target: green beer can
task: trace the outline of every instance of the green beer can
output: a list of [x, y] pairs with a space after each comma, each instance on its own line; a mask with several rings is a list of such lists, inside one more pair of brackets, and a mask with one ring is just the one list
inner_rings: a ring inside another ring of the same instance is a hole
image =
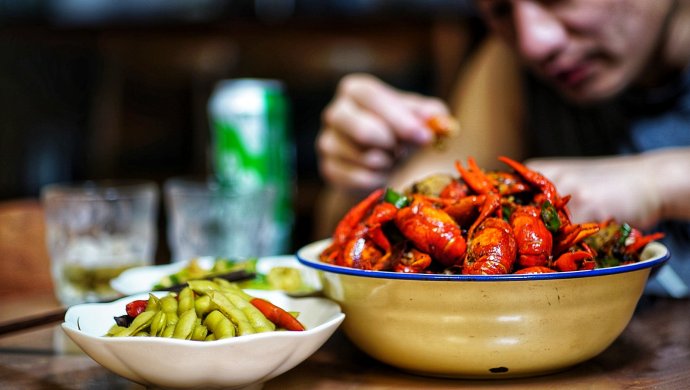
[[267, 208], [265, 235], [258, 239], [266, 240], [263, 251], [256, 256], [274, 255], [289, 253], [291, 232], [293, 220], [292, 197], [294, 181], [294, 145], [288, 130], [288, 119], [289, 107], [283, 83], [277, 80], [259, 79], [232, 79], [218, 81], [208, 103], [212, 148], [212, 165], [216, 178], [221, 185], [233, 191], [254, 191], [265, 188], [273, 191], [272, 206]]

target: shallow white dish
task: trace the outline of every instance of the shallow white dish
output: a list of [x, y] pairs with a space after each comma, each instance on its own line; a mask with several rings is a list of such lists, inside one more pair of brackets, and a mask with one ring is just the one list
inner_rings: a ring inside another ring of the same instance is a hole
[[[344, 316], [338, 304], [323, 298], [307, 298], [293, 299], [278, 291], [245, 290], [252, 295], [266, 299], [287, 310], [300, 312], [299, 318], [308, 330], [297, 332], [269, 332], [208, 342], [152, 337], [135, 337], [113, 338], [103, 336], [114, 323], [113, 317], [123, 315], [125, 311], [125, 305], [135, 299], [147, 299], [147, 294], [126, 297], [110, 303], [99, 304], [95, 303], [78, 305], [68, 308], [62, 328], [68, 336], [87, 354], [101, 365], [119, 375], [143, 385], [167, 388], [217, 388], [236, 389], [260, 384], [295, 367], [321, 347], [343, 321]], [[165, 296], [166, 292], [157, 292], [157, 296]]]
[[[121, 273], [118, 277], [111, 280], [111, 287], [115, 290], [125, 295], [131, 295], [152, 290], [153, 286], [164, 277], [180, 270], [186, 266], [189, 262], [177, 262], [169, 264], [152, 266], [137, 267], [127, 270]], [[280, 256], [271, 256], [259, 258], [257, 262], [257, 271], [261, 273], [268, 273], [271, 268], [278, 267], [290, 267], [299, 269], [304, 283], [315, 290], [320, 290], [321, 286], [320, 279], [317, 272], [312, 269], [305, 266], [298, 261], [295, 255], [282, 255]], [[213, 265], [214, 257], [201, 257], [198, 260], [200, 266], [209, 269]]]

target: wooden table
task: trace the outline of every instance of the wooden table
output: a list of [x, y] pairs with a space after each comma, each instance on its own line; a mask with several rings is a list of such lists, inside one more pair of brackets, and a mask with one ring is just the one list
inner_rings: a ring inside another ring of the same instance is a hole
[[[630, 324], [621, 336], [602, 354], [587, 362], [557, 374], [516, 380], [492, 380], [482, 381], [439, 379], [412, 375], [375, 361], [360, 351], [339, 331], [318, 351], [302, 364], [265, 384], [263, 390], [312, 389], [421, 389], [481, 388], [578, 389], [690, 389], [690, 300], [676, 300], [643, 298]], [[143, 389], [144, 387], [116, 375], [103, 368], [84, 354], [65, 336], [57, 325], [47, 325], [42, 327], [0, 337], [0, 389]], [[52, 296], [39, 296], [6, 299], [0, 300], [0, 321], [25, 315], [35, 314], [58, 306]]]

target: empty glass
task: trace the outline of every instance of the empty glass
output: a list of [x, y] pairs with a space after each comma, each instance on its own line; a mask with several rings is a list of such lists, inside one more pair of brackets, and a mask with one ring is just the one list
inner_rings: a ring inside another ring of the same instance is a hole
[[47, 244], [51, 259], [52, 273], [58, 299], [65, 305], [115, 298], [117, 294], [110, 286], [110, 280], [129, 268], [153, 263], [157, 241], [157, 217], [159, 193], [156, 183], [141, 181], [101, 181], [97, 182], [54, 184], [42, 187], [41, 196], [45, 211]]
[[168, 241], [173, 261], [183, 261], [202, 256], [222, 257], [236, 259], [263, 256], [268, 248], [267, 236], [264, 230], [273, 214], [272, 197], [276, 195], [274, 190], [266, 189], [244, 192], [238, 192], [222, 188], [212, 181], [199, 181], [182, 178], [171, 178], [165, 184], [164, 190], [168, 222]]

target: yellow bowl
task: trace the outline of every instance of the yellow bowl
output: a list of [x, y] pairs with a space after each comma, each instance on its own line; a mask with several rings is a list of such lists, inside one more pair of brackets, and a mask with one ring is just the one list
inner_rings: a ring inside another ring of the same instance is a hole
[[670, 257], [667, 248], [659, 243], [649, 243], [643, 254], [643, 261], [634, 264], [594, 270], [544, 274], [485, 276], [395, 273], [378, 271], [365, 271], [322, 263], [318, 259], [319, 254], [329, 243], [329, 239], [306, 245], [296, 253], [300, 262], [321, 272], [325, 296], [340, 304], [346, 317], [342, 328], [352, 342], [369, 355], [383, 362], [407, 371], [432, 376], [470, 378], [502, 378], [540, 375], [561, 370], [589, 359], [604, 351], [622, 332], [630, 320], [652, 269], [664, 263]]

